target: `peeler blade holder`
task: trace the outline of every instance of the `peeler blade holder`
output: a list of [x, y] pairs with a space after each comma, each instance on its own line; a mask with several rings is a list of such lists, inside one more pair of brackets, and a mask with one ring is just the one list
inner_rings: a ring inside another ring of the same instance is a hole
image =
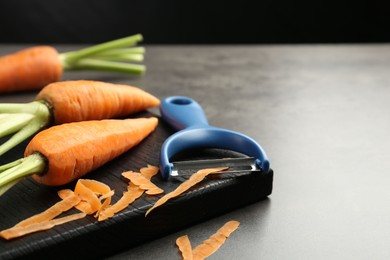
[[162, 118], [178, 131], [166, 139], [162, 146], [160, 158], [160, 170], [163, 178], [167, 179], [171, 174], [174, 165], [169, 160], [177, 153], [190, 149], [215, 148], [235, 151], [254, 158], [262, 173], [268, 173], [270, 169], [270, 164], [265, 152], [259, 144], [251, 138], [241, 133], [209, 125], [202, 107], [193, 99], [183, 96], [172, 96], [166, 98], [161, 102], [160, 111]]

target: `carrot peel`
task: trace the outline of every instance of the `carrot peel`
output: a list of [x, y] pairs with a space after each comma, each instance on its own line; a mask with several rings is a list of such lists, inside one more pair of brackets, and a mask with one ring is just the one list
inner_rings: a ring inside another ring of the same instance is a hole
[[[135, 201], [137, 199], [142, 196], [145, 191], [138, 186], [131, 182], [130, 182], [127, 188], [127, 191], [125, 191], [120, 199], [114, 204], [107, 207], [103, 210], [99, 212], [98, 221], [102, 221], [112, 217], [115, 213], [119, 212]], [[159, 169], [158, 167], [150, 165], [146, 165], [148, 166], [140, 169], [140, 173], [136, 174], [142, 175], [146, 180], [150, 181], [152, 177], [158, 173]]]
[[212, 254], [221, 247], [221, 246], [226, 240], [230, 235], [233, 232], [237, 229], [240, 223], [237, 221], [229, 221], [223, 225], [216, 233], [211, 236], [201, 244], [194, 248], [193, 251], [193, 258], [196, 260], [204, 259]]
[[187, 181], [185, 181], [181, 184], [173, 191], [167, 194], [162, 197], [146, 212], [145, 217], [153, 210], [167, 202], [168, 200], [178, 196], [180, 195], [189, 189], [196, 184], [202, 181], [207, 175], [220, 172], [228, 169], [228, 167], [217, 167], [219, 168], [214, 168], [202, 169], [193, 174]]
[[177, 245], [182, 254], [182, 259], [185, 260], [193, 260], [193, 255], [192, 250], [191, 243], [188, 236], [186, 235], [179, 237], [176, 241], [176, 245]]
[[35, 223], [27, 226], [21, 227], [14, 227], [6, 230], [0, 231], [0, 237], [2, 237], [7, 240], [9, 240], [18, 237], [24, 236], [24, 235], [36, 232], [50, 229], [54, 227], [55, 226], [79, 219], [83, 218], [87, 215], [84, 213], [77, 213], [63, 217], [55, 219], [49, 220], [44, 221], [39, 223]]
[[141, 189], [146, 191], [146, 194], [153, 195], [161, 194], [165, 191], [163, 190], [154, 184], [148, 179], [142, 175], [142, 174], [131, 171], [127, 171], [127, 172], [122, 173], [122, 177], [123, 176], [129, 179], [130, 181]]

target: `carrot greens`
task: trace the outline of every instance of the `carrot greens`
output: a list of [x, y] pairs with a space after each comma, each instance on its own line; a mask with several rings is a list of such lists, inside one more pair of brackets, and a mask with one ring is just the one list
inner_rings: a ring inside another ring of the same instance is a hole
[[30, 156], [16, 160], [12, 162], [1, 166], [0, 169], [0, 196], [5, 193], [5, 192], [16, 184], [25, 177], [34, 174], [43, 172], [46, 166], [46, 162], [45, 158], [38, 153], [34, 153], [30, 155]]
[[119, 72], [129, 73], [138, 75], [144, 73], [146, 69], [144, 65], [139, 64], [127, 63], [128, 62], [138, 62], [143, 61], [143, 56], [145, 52], [145, 49], [141, 47], [134, 47], [138, 42], [142, 41], [143, 38], [141, 34], [135, 34], [137, 35], [130, 36], [115, 40], [73, 51], [63, 53], [59, 54], [64, 70], [82, 70], [86, 69], [91, 70], [99, 70]]
[[51, 115], [49, 107], [45, 103], [38, 101], [33, 102], [24, 104], [0, 104], [0, 137], [4, 137], [14, 133], [14, 135], [0, 145], [0, 155], [5, 153], [35, 133], [39, 130], [49, 125]]

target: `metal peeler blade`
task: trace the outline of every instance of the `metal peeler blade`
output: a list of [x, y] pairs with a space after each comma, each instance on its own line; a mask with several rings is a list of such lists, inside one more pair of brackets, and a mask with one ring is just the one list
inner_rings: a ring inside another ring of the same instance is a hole
[[253, 157], [245, 157], [241, 158], [234, 158], [212, 159], [195, 160], [187, 161], [182, 161], [172, 162], [173, 168], [171, 174], [172, 177], [181, 176], [189, 176], [200, 169], [220, 167], [229, 167], [229, 169], [225, 171], [220, 172], [219, 178], [230, 178], [242, 176], [250, 174], [254, 172], [260, 172], [261, 170], [256, 162], [256, 159]]

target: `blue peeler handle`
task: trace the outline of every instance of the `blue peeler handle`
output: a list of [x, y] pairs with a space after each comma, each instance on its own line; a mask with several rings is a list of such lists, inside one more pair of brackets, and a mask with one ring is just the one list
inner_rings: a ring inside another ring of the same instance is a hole
[[168, 178], [172, 172], [173, 164], [169, 161], [171, 157], [178, 153], [188, 149], [207, 148], [215, 148], [231, 150], [256, 158], [256, 162], [261, 169], [263, 173], [267, 173], [270, 168], [269, 160], [261, 146], [249, 137], [240, 133], [229, 130], [216, 127], [209, 125], [203, 109], [197, 102], [190, 98], [182, 96], [171, 96], [162, 101], [160, 107], [160, 111], [162, 118], [178, 131], [172, 135], [163, 143], [160, 158], [160, 168], [163, 178]]

